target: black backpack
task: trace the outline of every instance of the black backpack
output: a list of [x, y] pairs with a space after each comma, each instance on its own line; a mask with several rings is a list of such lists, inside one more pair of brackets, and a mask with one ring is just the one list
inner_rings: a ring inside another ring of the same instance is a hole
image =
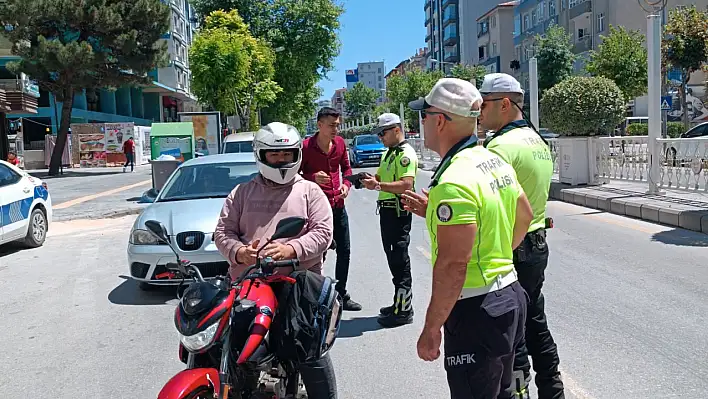
[[278, 295], [279, 306], [271, 330], [271, 343], [276, 354], [281, 360], [291, 361], [296, 364], [307, 363], [321, 358], [333, 345], [337, 335], [342, 313], [341, 298], [335, 289], [335, 281], [331, 278], [306, 270], [293, 272], [290, 276], [296, 280], [295, 284], [283, 284]]

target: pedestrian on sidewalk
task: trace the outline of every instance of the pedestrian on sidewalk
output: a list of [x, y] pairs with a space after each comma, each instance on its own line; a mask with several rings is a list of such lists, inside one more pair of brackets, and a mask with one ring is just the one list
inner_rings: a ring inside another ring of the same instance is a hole
[[408, 249], [410, 242], [410, 233], [412, 222], [412, 214], [403, 207], [400, 195], [407, 190], [415, 190], [415, 181], [418, 165], [418, 158], [415, 150], [405, 138], [400, 117], [392, 113], [384, 113], [378, 117], [377, 127], [372, 132], [378, 135], [388, 150], [384, 156], [374, 177], [361, 180], [363, 186], [370, 190], [379, 190], [377, 206], [380, 222], [381, 238], [391, 274], [394, 287], [393, 305], [381, 308], [378, 323], [385, 327], [394, 327], [412, 323], [414, 313], [412, 303], [412, 280], [410, 259]]
[[126, 162], [123, 167], [123, 172], [126, 172], [126, 167], [130, 165], [131, 171], [133, 173], [134, 169], [135, 144], [133, 138], [129, 137], [123, 144], [123, 151], [126, 157]]
[[444, 331], [445, 369], [452, 399], [472, 398], [509, 399], [513, 397], [511, 389], [515, 348], [522, 342], [527, 299], [525, 292], [518, 282], [513, 262], [513, 248], [522, 241], [533, 216], [530, 205], [517, 181], [513, 168], [498, 156], [477, 144], [475, 129], [482, 102], [480, 93], [471, 82], [453, 78], [444, 78], [438, 81], [426, 97], [408, 104], [411, 108], [422, 112], [426, 146], [443, 158], [432, 178], [428, 196], [409, 191], [403, 194], [407, 209], [424, 218], [430, 235], [433, 267], [432, 292], [424, 326], [417, 345], [418, 356], [423, 360], [432, 361], [439, 358], [443, 327]]
[[340, 178], [340, 171], [342, 176], [351, 176], [352, 172], [345, 140], [338, 135], [341, 122], [341, 114], [332, 107], [324, 107], [318, 112], [317, 119], [318, 133], [304, 140], [303, 145], [301, 171], [304, 178], [318, 184], [328, 198], [333, 211], [333, 239], [337, 256], [335, 274], [337, 292], [341, 295], [343, 303], [343, 309], [349, 311], [358, 311], [363, 308], [360, 304], [352, 300], [346, 288], [348, 277], [351, 257], [349, 223], [345, 205], [345, 200], [351, 187], [351, 182]]
[[553, 171], [553, 163], [549, 147], [532, 125], [525, 119], [522, 109], [524, 93], [519, 82], [509, 74], [496, 73], [486, 75], [480, 90], [484, 98], [480, 120], [481, 128], [495, 131], [494, 135], [485, 143], [485, 147], [498, 155], [513, 167], [533, 209], [533, 219], [523, 243], [514, 251], [514, 264], [518, 274], [519, 281], [530, 297], [526, 322], [525, 344], [519, 347], [514, 365], [515, 373], [515, 389], [521, 397], [526, 397], [530, 380], [529, 354], [536, 374], [535, 378], [539, 399], [564, 399], [564, 388], [559, 370], [559, 358], [557, 348], [548, 326], [545, 313], [545, 301], [542, 291], [549, 252], [546, 240], [546, 208]]

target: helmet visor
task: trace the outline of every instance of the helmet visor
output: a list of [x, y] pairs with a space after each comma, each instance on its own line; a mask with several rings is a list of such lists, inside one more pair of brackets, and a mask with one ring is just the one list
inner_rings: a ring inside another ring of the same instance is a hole
[[301, 151], [298, 149], [290, 148], [288, 149], [266, 149], [260, 150], [259, 157], [262, 163], [273, 168], [286, 168], [290, 167], [299, 161]]

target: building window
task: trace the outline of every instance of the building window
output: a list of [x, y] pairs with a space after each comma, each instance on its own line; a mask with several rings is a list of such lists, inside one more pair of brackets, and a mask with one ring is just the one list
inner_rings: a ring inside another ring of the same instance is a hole
[[549, 18], [556, 16], [556, 0], [549, 0], [549, 2], [548, 6], [549, 12], [548, 11]]
[[519, 36], [521, 33], [521, 16], [519, 15], [515, 15], [514, 20], [514, 37]]
[[546, 3], [545, 1], [541, 1], [537, 9], [538, 11], [538, 18], [539, 22], [543, 22], [545, 19], [546, 7]]
[[531, 22], [532, 26], [536, 26], [538, 23], [538, 7], [531, 12]]
[[587, 0], [568, 0], [568, 8], [572, 8], [576, 6], [577, 5], [584, 3]]
[[604, 15], [603, 13], [599, 13], [597, 16], [597, 30], [598, 32], [602, 32], [605, 30]]
[[523, 17], [523, 30], [524, 32], [530, 29], [530, 19], [528, 14], [525, 14]]
[[495, 15], [491, 17], [491, 27], [494, 28], [496, 27], [496, 15]]
[[478, 49], [478, 53], [480, 61], [486, 59], [486, 46], [479, 46]]
[[492, 43], [492, 47], [491, 56], [493, 57], [498, 55], [497, 52], [497, 43]]
[[581, 40], [585, 37], [586, 33], [585, 29], [581, 28], [577, 30], [577, 40]]

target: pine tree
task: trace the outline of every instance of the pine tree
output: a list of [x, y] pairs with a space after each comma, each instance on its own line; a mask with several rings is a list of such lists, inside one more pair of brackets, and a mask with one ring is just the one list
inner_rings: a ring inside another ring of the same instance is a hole
[[21, 61], [9, 64], [8, 68], [14, 73], [23, 72], [38, 82], [39, 86], [53, 93], [58, 101], [62, 102], [61, 120], [55, 148], [51, 158], [49, 174], [54, 176], [58, 173], [70, 125], [74, 96], [84, 89], [115, 88], [126, 85], [150, 84], [151, 80], [146, 73], [165, 63], [166, 44], [159, 39], [170, 27], [170, 10], [158, 0], [7, 0], [0, 7], [0, 22], [5, 28], [5, 33], [11, 42], [13, 54], [22, 57]]

